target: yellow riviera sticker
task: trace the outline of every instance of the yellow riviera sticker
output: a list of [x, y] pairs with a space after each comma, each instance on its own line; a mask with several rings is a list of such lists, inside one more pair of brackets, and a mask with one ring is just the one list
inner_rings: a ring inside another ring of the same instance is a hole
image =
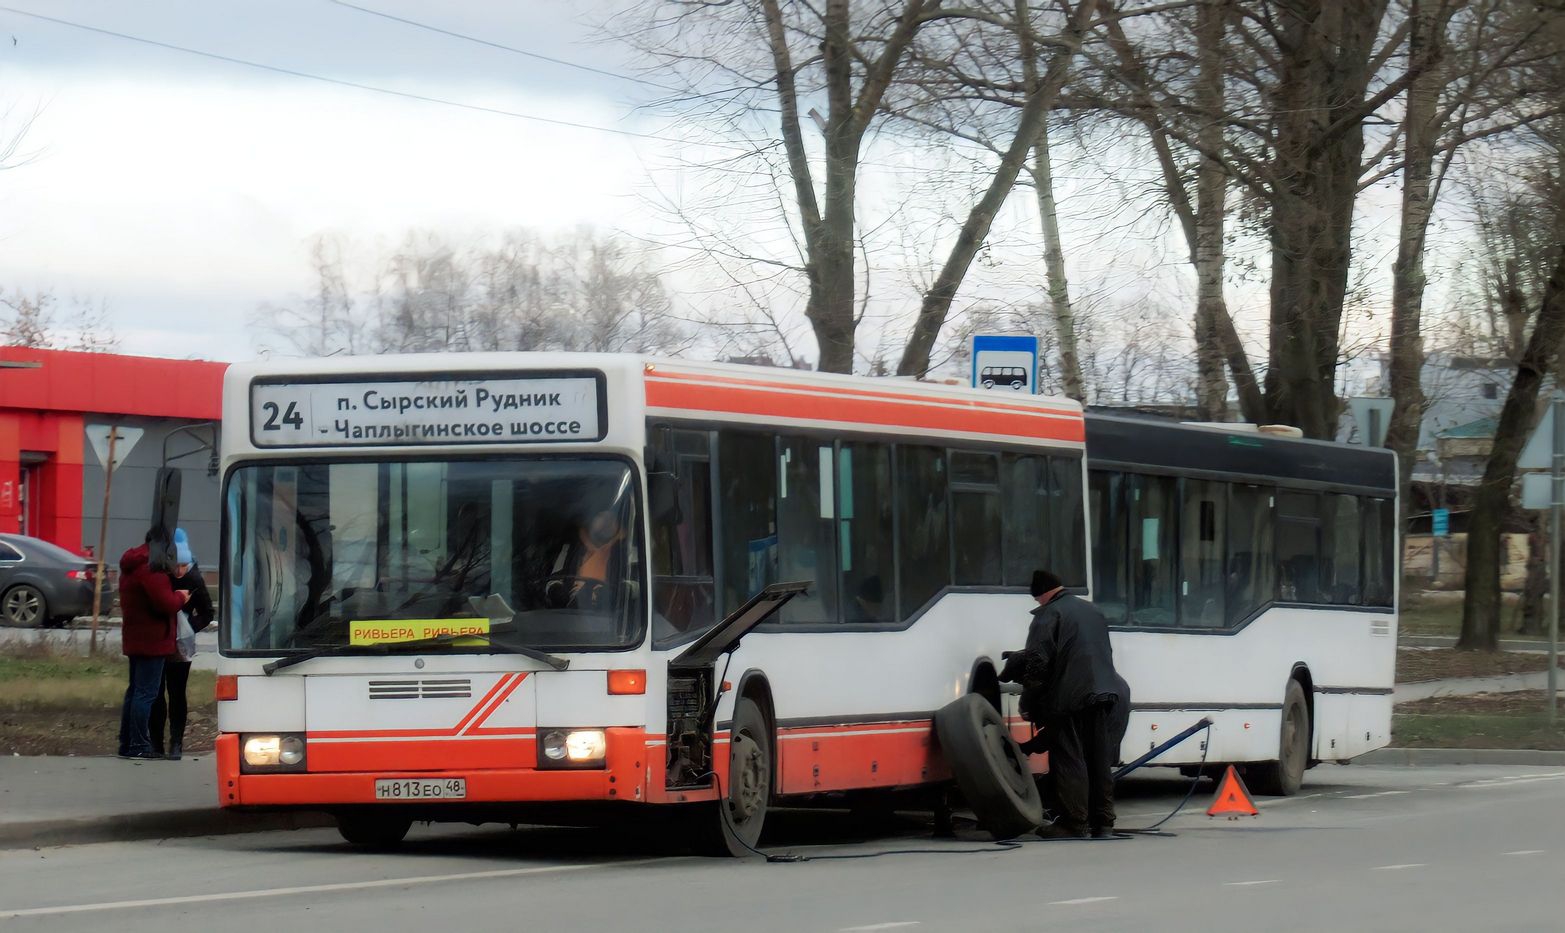
[[[486, 618], [457, 619], [389, 620], [355, 620], [350, 623], [350, 645], [368, 645], [393, 643], [420, 640], [443, 636], [486, 635], [490, 632], [490, 620]], [[451, 643], [457, 645], [480, 645], [486, 642], [481, 638], [457, 638]]]

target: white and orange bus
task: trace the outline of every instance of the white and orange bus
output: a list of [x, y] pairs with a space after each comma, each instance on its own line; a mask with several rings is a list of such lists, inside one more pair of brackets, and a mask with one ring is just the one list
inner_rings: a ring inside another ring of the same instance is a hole
[[[1394, 633], [1394, 613], [1364, 587], [1330, 607], [1269, 568], [1294, 520], [1262, 518], [1306, 495], [1338, 517], [1348, 495], [1364, 528], [1391, 494], [1380, 480], [1335, 488], [1330, 469], [1275, 470], [1295, 453], [1308, 463], [1340, 448], [1242, 436], [1243, 470], [1223, 475], [1221, 463], [1108, 463], [1088, 474], [1089, 438], [1134, 429], [1088, 418], [1070, 401], [903, 382], [610, 355], [480, 354], [332, 359], [236, 365], [227, 372], [223, 450], [224, 526], [218, 763], [222, 804], [333, 811], [348, 841], [382, 846], [401, 839], [413, 820], [546, 821], [583, 805], [664, 808], [708, 848], [736, 853], [754, 845], [774, 801], [933, 784], [949, 778], [931, 726], [934, 710], [975, 692], [1020, 723], [994, 677], [1002, 651], [1020, 647], [1028, 625], [1030, 571], [1047, 565], [1086, 595], [1096, 576], [1116, 626], [1116, 655], [1136, 694], [1126, 758], [1204, 713], [1216, 722], [1209, 742], [1188, 742], [1159, 763], [1250, 762], [1275, 770], [1286, 793], [1301, 727], [1308, 761], [1346, 758], [1385, 742], [1393, 638], [1330, 620], [1352, 616]], [[1163, 581], [1189, 571], [1206, 597], [1191, 601], [1188, 579], [1165, 601]], [[1366, 542], [1356, 560], [1376, 575], [1382, 550]], [[1232, 434], [1183, 428], [1223, 447]], [[1349, 478], [1380, 477], [1380, 455]]]

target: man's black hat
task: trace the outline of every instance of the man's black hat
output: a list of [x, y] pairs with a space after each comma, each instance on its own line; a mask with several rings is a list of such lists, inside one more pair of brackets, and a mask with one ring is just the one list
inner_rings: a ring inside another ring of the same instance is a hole
[[1040, 569], [1033, 573], [1030, 592], [1032, 596], [1037, 597], [1064, 585], [1062, 580], [1050, 571]]

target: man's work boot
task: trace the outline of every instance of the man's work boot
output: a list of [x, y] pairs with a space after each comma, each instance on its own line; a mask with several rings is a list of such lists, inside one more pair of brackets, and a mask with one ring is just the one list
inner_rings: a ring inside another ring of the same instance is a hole
[[1096, 839], [1110, 839], [1115, 837], [1114, 829], [1111, 824], [1110, 826], [1103, 826], [1093, 827], [1091, 831], [1091, 838]]
[[1063, 839], [1088, 839], [1088, 831], [1084, 828], [1071, 826], [1060, 822], [1043, 824], [1034, 833], [1041, 838], [1050, 840]]

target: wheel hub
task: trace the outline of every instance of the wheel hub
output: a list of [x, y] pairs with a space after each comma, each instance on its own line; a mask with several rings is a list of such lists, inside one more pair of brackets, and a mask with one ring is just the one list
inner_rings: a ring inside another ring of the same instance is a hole
[[764, 807], [767, 781], [764, 758], [759, 743], [745, 735], [737, 735], [733, 741], [730, 796], [730, 807], [737, 822], [748, 820]]

